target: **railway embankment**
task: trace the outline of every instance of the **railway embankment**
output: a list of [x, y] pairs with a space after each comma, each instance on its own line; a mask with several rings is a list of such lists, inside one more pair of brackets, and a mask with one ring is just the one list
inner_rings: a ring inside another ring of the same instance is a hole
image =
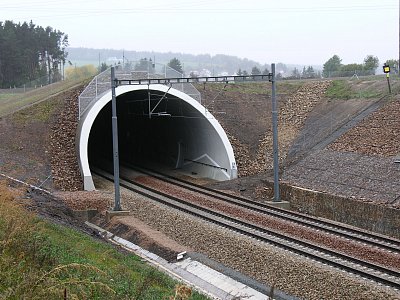
[[[394, 217], [399, 206], [399, 166], [393, 163], [396, 152], [400, 148], [398, 136], [400, 132], [395, 112], [399, 110], [399, 97], [393, 97], [381, 108], [377, 110], [325, 149], [311, 152], [305, 151], [307, 147], [328, 135], [335, 128], [378, 99], [327, 99], [325, 94], [330, 82], [281, 82], [278, 86], [280, 109], [280, 131], [282, 178], [283, 182], [309, 190], [316, 191], [317, 196], [312, 195], [311, 200], [302, 200], [298, 197], [291, 199], [293, 207], [315, 214], [352, 224], [385, 233], [389, 232], [385, 227], [393, 210]], [[82, 185], [76, 158], [75, 138], [77, 122], [77, 98], [81, 87], [57, 96], [56, 100], [49, 100], [33, 107], [2, 119], [4, 132], [0, 137], [3, 152], [1, 169], [5, 172], [39, 185], [50, 175], [50, 160], [52, 175], [44, 186], [69, 191], [79, 190]], [[221, 86], [209, 85], [202, 91], [204, 104], [210, 108], [230, 135], [239, 165], [243, 167], [240, 183], [234, 182], [221, 185], [225, 189], [236, 191], [241, 188], [243, 194], [262, 201], [266, 199], [270, 191], [265, 188], [265, 168], [270, 170], [271, 164], [267, 157], [272, 144], [266, 137], [270, 131], [269, 85], [265, 83], [229, 86], [221, 94]], [[308, 154], [293, 165], [287, 158], [292, 144], [300, 141], [302, 151]], [[316, 203], [315, 198], [337, 199], [335, 197], [346, 200], [354, 205], [329, 205], [329, 200], [325, 200], [326, 210], [319, 209], [324, 205]], [[354, 208], [358, 204], [372, 212], [376, 204], [376, 222], [370, 222], [375, 218], [356, 216], [363, 210]], [[54, 101], [62, 104], [60, 109], [55, 112], [51, 111], [52, 116], [42, 121], [45, 112]], [[329, 130], [320, 135], [306, 128], [319, 128], [322, 123]], [[389, 208], [389, 213], [384, 213], [385, 206]], [[380, 220], [380, 214], [385, 216], [384, 221]], [[354, 209], [354, 218], [349, 214]], [[354, 83], [357, 87], [365, 83]], [[40, 177], [36, 174], [40, 169]], [[36, 131], [35, 137], [31, 132]]]
[[324, 148], [311, 151], [301, 160], [285, 169], [283, 176], [284, 184], [282, 188], [282, 193], [286, 199], [290, 201], [293, 208], [315, 215], [350, 224], [366, 229], [400, 238], [400, 217], [400, 188], [398, 181], [400, 174], [400, 166], [395, 162], [400, 152], [400, 125], [397, 119], [397, 113], [400, 107], [400, 95], [394, 95], [357, 123], [350, 127], [339, 137]]

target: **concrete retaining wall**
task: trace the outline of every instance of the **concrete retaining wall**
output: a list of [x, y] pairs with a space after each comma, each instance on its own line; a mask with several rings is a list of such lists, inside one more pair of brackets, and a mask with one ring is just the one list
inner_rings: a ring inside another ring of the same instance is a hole
[[348, 198], [331, 195], [324, 193], [296, 187], [283, 183], [280, 188], [281, 192], [281, 198], [290, 202], [291, 209], [312, 215], [321, 217], [344, 223], [379, 233], [391, 236], [400, 239], [400, 210], [370, 203], [363, 202]]

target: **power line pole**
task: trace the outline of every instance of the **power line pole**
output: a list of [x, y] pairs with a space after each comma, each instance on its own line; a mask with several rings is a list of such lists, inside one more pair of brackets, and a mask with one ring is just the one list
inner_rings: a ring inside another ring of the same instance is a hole
[[279, 168], [278, 145], [278, 108], [276, 98], [276, 75], [275, 62], [271, 65], [272, 79], [271, 77], [272, 89], [272, 116], [273, 138], [273, 162], [274, 184], [274, 197], [273, 202], [280, 202], [279, 185]]
[[115, 68], [111, 66], [111, 76], [112, 98], [112, 126], [113, 148], [113, 153], [114, 175], [114, 182], [115, 196], [114, 211], [121, 211], [120, 197], [119, 174], [119, 162], [118, 139], [117, 117], [116, 100], [116, 90], [115, 92], [116, 87]]

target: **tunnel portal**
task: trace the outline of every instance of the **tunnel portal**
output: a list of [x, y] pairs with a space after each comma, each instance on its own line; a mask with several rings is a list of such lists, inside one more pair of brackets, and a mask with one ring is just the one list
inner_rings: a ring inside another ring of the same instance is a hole
[[[205, 177], [217, 180], [229, 180], [237, 177], [236, 164], [232, 147], [224, 131], [216, 119], [198, 102], [184, 93], [164, 85], [148, 85], [119, 86], [116, 90], [117, 100], [118, 132], [120, 161], [135, 164], [167, 167], [173, 169], [178, 169]], [[77, 135], [80, 167], [84, 181], [84, 190], [94, 190], [94, 186], [91, 174], [90, 166], [99, 165], [103, 160], [112, 161], [113, 155], [111, 121], [111, 92], [107, 92], [100, 99], [93, 103], [81, 118]]]

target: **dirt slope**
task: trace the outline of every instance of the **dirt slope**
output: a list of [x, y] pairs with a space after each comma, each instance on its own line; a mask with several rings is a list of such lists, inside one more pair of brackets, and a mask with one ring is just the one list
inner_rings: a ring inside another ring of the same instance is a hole
[[[43, 185], [44, 188], [53, 189], [51, 162], [51, 149], [50, 145], [51, 137], [51, 129], [58, 117], [64, 109], [65, 99], [74, 99], [79, 93], [83, 86], [75, 87], [56, 95], [52, 98], [4, 117], [0, 118], [0, 172], [4, 173], [9, 176], [13, 176], [21, 180], [23, 180], [35, 185]], [[61, 162], [64, 158], [57, 158], [53, 163]], [[67, 128], [61, 128], [62, 132]]]
[[[202, 93], [203, 104], [213, 113], [227, 133], [233, 147], [238, 167], [238, 172], [240, 177], [258, 174], [272, 168], [272, 144], [271, 83], [245, 83], [241, 84], [227, 85], [224, 90], [222, 85], [209, 85], [199, 91]], [[279, 115], [279, 130], [280, 160], [282, 161], [286, 158], [288, 150], [293, 141], [302, 127], [308, 114], [323, 98], [324, 92], [331, 82], [327, 81], [317, 81], [301, 82], [293, 81], [291, 82], [280, 82], [277, 89], [278, 93]]]

